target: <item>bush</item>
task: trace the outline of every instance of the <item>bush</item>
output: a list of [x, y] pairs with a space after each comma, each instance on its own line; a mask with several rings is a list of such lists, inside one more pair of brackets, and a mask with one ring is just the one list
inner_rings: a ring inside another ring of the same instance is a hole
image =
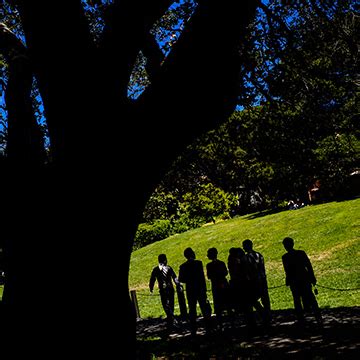
[[138, 224], [138, 228], [135, 237], [134, 244], [133, 246], [134, 250], [138, 249], [152, 243], [166, 238], [172, 234], [171, 229], [172, 228], [170, 220], [155, 220], [152, 224], [144, 223]]
[[188, 193], [184, 195], [182, 204], [181, 205], [181, 211], [186, 214], [191, 227], [196, 227], [202, 223], [213, 222], [218, 218], [229, 218], [231, 209], [236, 205], [237, 199], [235, 195], [227, 193], [223, 190], [214, 186], [212, 183], [200, 185], [193, 193]]
[[[160, 191], [150, 199], [143, 217], [143, 223], [139, 224], [135, 237], [133, 248], [135, 250], [157, 241], [164, 239], [174, 234], [184, 232], [193, 228], [196, 228], [208, 222], [214, 222], [219, 219], [223, 220], [231, 217], [230, 213], [237, 203], [237, 198], [234, 194], [228, 193], [210, 183], [198, 186], [194, 193], [186, 193], [183, 197], [182, 202], [178, 202], [173, 195], [166, 194]], [[153, 216], [167, 217], [167, 219], [159, 218], [151, 221]]]

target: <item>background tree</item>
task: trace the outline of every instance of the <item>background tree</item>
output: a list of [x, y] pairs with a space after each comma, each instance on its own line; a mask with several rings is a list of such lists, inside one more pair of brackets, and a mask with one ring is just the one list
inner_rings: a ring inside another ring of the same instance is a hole
[[311, 1], [294, 3], [290, 8], [277, 1], [269, 1], [266, 6], [262, 4], [247, 40], [243, 45], [253, 44], [255, 51], [245, 52], [248, 57], [243, 63], [242, 72], [245, 79], [239, 101], [246, 106], [246, 111], [238, 111], [220, 127], [209, 132], [196, 140], [176, 161], [164, 179], [161, 187], [180, 199], [182, 195], [196, 188], [201, 178], [206, 177], [211, 183], [239, 197], [238, 213], [242, 213], [285, 205], [290, 198], [299, 198], [306, 203], [308, 184], [316, 177], [322, 177], [324, 193], [328, 199], [350, 194], [351, 175], [359, 166], [359, 128], [356, 121], [359, 112], [358, 55], [357, 51], [359, 20], [352, 1], [323, 2]]
[[[265, 25], [256, 28], [255, 32], [263, 45], [257, 54], [255, 70], [249, 78], [262, 79], [253, 81], [253, 87], [258, 86], [259, 101], [264, 104], [263, 113], [259, 125], [261, 129], [258, 140], [260, 157], [271, 162], [275, 170], [275, 174], [271, 187], [280, 189], [289, 185], [293, 186], [292, 196], [301, 197], [309, 182], [316, 177], [322, 177], [328, 199], [343, 195], [351, 172], [359, 166], [358, 157], [359, 129], [354, 120], [357, 116], [359, 91], [358, 76], [358, 49], [357, 51], [359, 20], [353, 1], [322, 2], [310, 1], [303, 6], [296, 4], [290, 9], [286, 9], [275, 2], [271, 8], [263, 6]], [[288, 188], [281, 196], [291, 196], [291, 188]], [[326, 159], [318, 157], [325, 152], [330, 156]], [[261, 28], [268, 29], [261, 32]], [[328, 146], [328, 150], [323, 149]]]

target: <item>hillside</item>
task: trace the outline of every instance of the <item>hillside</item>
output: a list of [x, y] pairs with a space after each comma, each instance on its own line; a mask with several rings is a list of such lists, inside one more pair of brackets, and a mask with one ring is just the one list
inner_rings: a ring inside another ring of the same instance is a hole
[[[198, 259], [202, 260], [204, 265], [208, 262], [206, 254], [208, 247], [216, 247], [219, 252], [219, 259], [226, 261], [229, 249], [233, 247], [239, 247], [244, 239], [249, 238], [253, 240], [255, 250], [259, 251], [264, 255], [267, 272], [270, 296], [273, 309], [287, 309], [293, 306], [290, 290], [284, 286], [284, 275], [281, 258], [285, 251], [282, 245], [282, 239], [288, 235], [295, 240], [295, 248], [305, 250], [311, 259], [318, 282], [318, 302], [321, 307], [355, 306], [360, 305], [360, 292], [356, 290], [345, 291], [345, 289], [360, 289], [360, 266], [358, 260], [360, 252], [360, 198], [357, 199], [309, 206], [296, 210], [289, 210], [276, 213], [256, 213], [209, 225], [180, 234], [175, 235], [133, 252], [130, 267], [130, 290], [136, 290], [140, 313], [142, 318], [163, 316], [160, 299], [156, 292], [151, 296], [148, 289], [148, 282], [152, 268], [157, 265], [157, 256], [161, 253], [167, 253], [168, 262], [178, 273], [179, 265], [185, 261], [183, 250], [190, 245], [196, 253]], [[175, 306], [175, 313], [179, 312], [176, 301]], [[211, 301], [211, 291], [209, 297]]]

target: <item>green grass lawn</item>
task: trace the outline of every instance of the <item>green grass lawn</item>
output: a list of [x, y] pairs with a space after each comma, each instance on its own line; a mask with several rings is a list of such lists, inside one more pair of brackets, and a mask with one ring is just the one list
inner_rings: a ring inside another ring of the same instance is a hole
[[[254, 243], [254, 249], [262, 253], [265, 259], [270, 296], [273, 309], [284, 309], [293, 307], [290, 289], [284, 286], [276, 287], [284, 284], [284, 273], [281, 260], [281, 256], [285, 253], [282, 243], [283, 237], [290, 236], [295, 240], [295, 248], [305, 250], [309, 256], [312, 262], [318, 282], [318, 302], [321, 307], [354, 306], [360, 306], [360, 291], [353, 290], [349, 291], [331, 290], [320, 286], [341, 289], [351, 289], [360, 288], [359, 264], [360, 242], [360, 199], [351, 200], [304, 207], [300, 209], [283, 211], [275, 214], [256, 213], [209, 225], [180, 234], [175, 235], [133, 252], [130, 267], [130, 290], [136, 290], [141, 318], [164, 316], [157, 291], [151, 296], [148, 289], [148, 283], [152, 268], [157, 265], [157, 256], [161, 253], [167, 254], [169, 264], [178, 273], [179, 265], [185, 261], [183, 250], [190, 245], [196, 253], [198, 259], [203, 260], [204, 268], [208, 260], [206, 256], [208, 247], [216, 247], [219, 252], [218, 258], [226, 262], [230, 247], [240, 247], [243, 240], [247, 238], [252, 239]], [[176, 301], [175, 306], [175, 314], [179, 313]], [[211, 301], [211, 291], [208, 297]], [[210, 291], [210, 282], [207, 287]]]

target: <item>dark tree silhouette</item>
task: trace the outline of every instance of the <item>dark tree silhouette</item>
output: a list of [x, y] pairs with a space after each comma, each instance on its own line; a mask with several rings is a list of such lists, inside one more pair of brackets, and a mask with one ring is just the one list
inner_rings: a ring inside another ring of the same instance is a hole
[[20, 14], [28, 51], [43, 101], [50, 139], [52, 161], [46, 165], [35, 165], [30, 161], [20, 165], [8, 159], [2, 188], [6, 189], [2, 206], [5, 222], [6, 283], [2, 307], [1, 326], [4, 333], [4, 350], [10, 349], [14, 359], [18, 352], [48, 359], [51, 354], [85, 358], [91, 355], [104, 359], [116, 357], [133, 359], [136, 347], [135, 317], [129, 296], [128, 273], [133, 237], [146, 200], [171, 162], [193, 138], [227, 117], [234, 110], [239, 90], [238, 77], [241, 60], [239, 48], [249, 23], [254, 18], [256, 2], [231, 0], [221, 4], [213, 0], [199, 0], [194, 14], [165, 62], [154, 71], [147, 71], [152, 75], [151, 84], [136, 102], [127, 98], [128, 83], [136, 57], [143, 48], [149, 54], [154, 42], [149, 40], [149, 30], [173, 2], [168, 0], [137, 0], [113, 1], [107, 12], [104, 31], [98, 42], [93, 39], [80, 1], [68, 0], [57, 2], [34, 0], [13, 0]]
[[45, 153], [44, 146], [40, 129], [36, 121], [32, 104], [31, 94], [33, 75], [31, 63], [25, 46], [16, 36], [13, 32], [8, 29], [3, 23], [0, 23], [0, 52], [6, 60], [8, 67], [8, 76], [5, 95], [8, 123], [6, 152], [11, 162], [19, 164], [29, 164], [38, 165], [44, 162], [45, 158]]

